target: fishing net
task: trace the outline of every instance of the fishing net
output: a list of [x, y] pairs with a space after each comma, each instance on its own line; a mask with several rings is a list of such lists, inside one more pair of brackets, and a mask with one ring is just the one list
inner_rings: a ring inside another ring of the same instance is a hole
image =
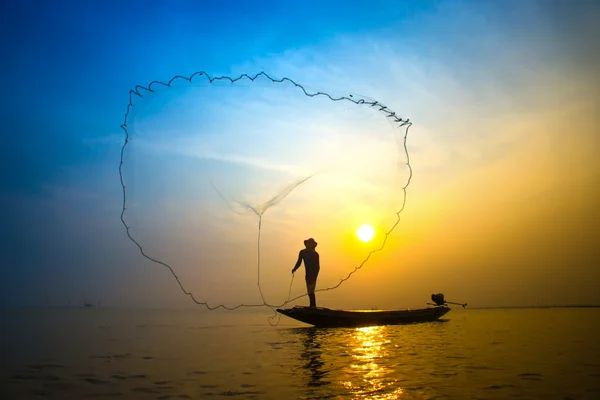
[[[351, 93], [326, 93], [303, 86], [288, 78], [274, 79], [264, 73], [232, 77], [212, 77], [201, 71], [189, 77], [175, 77], [167, 82], [153, 82], [147, 87], [138, 86], [130, 92], [130, 100], [122, 127], [125, 133], [119, 170], [123, 192], [122, 222], [129, 236], [146, 259], [166, 269], [182, 290], [192, 301], [209, 309], [221, 308], [231, 310], [243, 307], [279, 307], [291, 304], [307, 294], [303, 279], [291, 280], [291, 273], [304, 239], [315, 237], [322, 263], [316, 292], [337, 288], [368, 261], [373, 253], [383, 249], [389, 235], [397, 225], [406, 201], [406, 190], [412, 175], [406, 141], [410, 122], [374, 100]], [[366, 244], [358, 240], [355, 233], [362, 224], [370, 224], [376, 231], [375, 238]]]

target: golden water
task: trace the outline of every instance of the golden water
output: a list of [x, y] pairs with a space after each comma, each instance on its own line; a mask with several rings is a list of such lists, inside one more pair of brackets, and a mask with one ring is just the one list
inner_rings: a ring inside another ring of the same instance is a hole
[[237, 398], [242, 399], [508, 399], [600, 399], [600, 342], [598, 336], [600, 309], [555, 309], [452, 310], [442, 322], [352, 329], [314, 329], [284, 317], [278, 327], [267, 325], [267, 315], [255, 311], [230, 314], [193, 311], [169, 311], [53, 309], [3, 311], [1, 380], [0, 399], [50, 398], [197, 399]]

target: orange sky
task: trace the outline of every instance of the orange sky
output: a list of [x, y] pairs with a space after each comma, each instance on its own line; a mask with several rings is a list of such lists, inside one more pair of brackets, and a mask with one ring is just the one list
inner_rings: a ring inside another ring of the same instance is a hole
[[[372, 258], [363, 269], [336, 291], [319, 295], [325, 305], [335, 307], [381, 307], [418, 306], [433, 292], [444, 291], [448, 299], [484, 306], [499, 305], [597, 303], [598, 261], [598, 198], [597, 119], [594, 115], [595, 100], [567, 90], [561, 94], [554, 88], [547, 93], [564, 96], [562, 102], [544, 101], [514, 112], [493, 113], [494, 103], [482, 106], [464, 98], [452, 106], [461, 112], [462, 123], [453, 122], [444, 130], [438, 129], [436, 120], [416, 122], [409, 132], [408, 141], [414, 176], [408, 191], [407, 207], [385, 250]], [[406, 168], [394, 169], [399, 159], [406, 161], [386, 129], [395, 129], [385, 122], [381, 126], [366, 116], [366, 125], [352, 128], [339, 121], [331, 123], [324, 134], [317, 130], [306, 134], [301, 124], [297, 134], [306, 135], [306, 147], [291, 147], [302, 156], [285, 158], [293, 169], [280, 171], [283, 159], [263, 153], [259, 140], [254, 154], [266, 164], [258, 167], [241, 163], [248, 175], [224, 174], [218, 185], [229, 186], [232, 201], [246, 196], [257, 205], [302, 175], [298, 171], [320, 172], [263, 215], [261, 278], [268, 302], [279, 303], [286, 298], [291, 269], [304, 238], [315, 236], [323, 265], [318, 287], [333, 286], [382, 241], [382, 234], [394, 222], [394, 212], [401, 203], [400, 188], [409, 176]], [[185, 223], [171, 224], [162, 239], [165, 257], [171, 256], [189, 287], [207, 295], [202, 299], [231, 304], [256, 299], [256, 214], [238, 215], [231, 212], [202, 179], [193, 182], [210, 199], [203, 217], [193, 217], [194, 209], [187, 210], [188, 233], [174, 236]], [[317, 167], [332, 160], [320, 151], [339, 133], [336, 146], [343, 146], [343, 157], [333, 157], [338, 168], [321, 170]], [[363, 223], [372, 223], [380, 234], [366, 246], [357, 240], [353, 231]], [[303, 292], [302, 276], [294, 282], [294, 296]], [[183, 210], [176, 205], [167, 220], [176, 221]], [[391, 141], [380, 149], [375, 130]], [[237, 179], [250, 179], [240, 189], [233, 188]], [[230, 144], [224, 147], [232, 152], [249, 149]], [[363, 186], [361, 178], [370, 179], [375, 186]], [[199, 237], [211, 244], [193, 243]], [[294, 130], [285, 133], [294, 138]], [[310, 147], [319, 140], [320, 146]]]

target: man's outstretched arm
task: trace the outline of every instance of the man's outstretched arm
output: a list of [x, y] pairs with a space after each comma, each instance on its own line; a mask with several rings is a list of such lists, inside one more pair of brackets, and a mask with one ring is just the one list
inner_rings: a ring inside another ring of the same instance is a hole
[[298, 257], [298, 259], [292, 271], [293, 274], [300, 266], [302, 262], [302, 250], [300, 250]]

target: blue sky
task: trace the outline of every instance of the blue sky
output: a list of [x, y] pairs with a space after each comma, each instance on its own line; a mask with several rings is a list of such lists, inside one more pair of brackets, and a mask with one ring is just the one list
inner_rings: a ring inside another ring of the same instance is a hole
[[[189, 306], [166, 272], [144, 261], [126, 238], [119, 220], [121, 195], [117, 169], [124, 134], [120, 127], [132, 87], [204, 70], [212, 75], [266, 72], [275, 77], [287, 76], [314, 89], [375, 98], [415, 122], [410, 144], [417, 174], [409, 196], [410, 214], [397, 243], [412, 237], [414, 247], [395, 246], [380, 260], [385, 266], [402, 259], [409, 267], [401, 274], [389, 266], [380, 274], [366, 272], [351, 288], [371, 293], [383, 282], [407, 277], [423, 281], [435, 274], [443, 284], [450, 269], [441, 265], [444, 258], [465, 272], [483, 263], [460, 252], [442, 254], [444, 246], [467, 249], [475, 242], [447, 243], [448, 231], [463, 220], [476, 221], [480, 216], [466, 216], [483, 182], [496, 182], [484, 200], [475, 202], [483, 215], [501, 207], [513, 208], [515, 217], [490, 218], [498, 253], [506, 254], [516, 247], [497, 239], [523, 222], [532, 229], [521, 242], [553, 243], [561, 237], [541, 222], [556, 214], [567, 231], [584, 232], [562, 255], [519, 249], [518, 262], [491, 262], [489, 269], [500, 285], [486, 288], [487, 275], [476, 276], [471, 288], [457, 281], [446, 284], [455, 295], [488, 304], [600, 301], [591, 283], [598, 276], [591, 267], [599, 258], [592, 244], [598, 232], [589, 223], [598, 198], [597, 117], [592, 110], [598, 105], [597, 72], [600, 58], [595, 41], [599, 8], [592, 2], [474, 1], [364, 2], [260, 2], [209, 3], [192, 1], [164, 2], [10, 2], [2, 4], [3, 98], [3, 145], [0, 149], [0, 197], [3, 305], [77, 304], [85, 296], [111, 305], [156, 306]], [[221, 287], [224, 294], [210, 293], [211, 298], [237, 303], [247, 298], [234, 295], [243, 287], [256, 288], [242, 273], [235, 284], [226, 284], [228, 278], [201, 267], [201, 279], [187, 256], [176, 262], [191, 283], [205, 279], [208, 285]], [[193, 161], [172, 154], [164, 174], [177, 179], [193, 175]], [[568, 269], [563, 261], [550, 268], [546, 257], [574, 260], [576, 273], [568, 288], [561, 286]], [[292, 198], [276, 217], [289, 224], [302, 202]], [[417, 285], [421, 291], [400, 300], [415, 305], [429, 294], [430, 286]], [[254, 241], [253, 230], [240, 225], [240, 231], [227, 240]], [[518, 296], [503, 285], [514, 280], [515, 271], [524, 271]], [[166, 227], [155, 239], [163, 245], [173, 229], [157, 216], [156, 225]], [[550, 272], [547, 285], [528, 296], [526, 288]], [[165, 146], [165, 134], [150, 127], [147, 138]], [[159, 106], [182, 96], [181, 90], [156, 97]], [[273, 273], [271, 287], [287, 286], [288, 275]], [[235, 181], [237, 165], [222, 162], [219, 168]], [[376, 301], [380, 305], [393, 306], [391, 286]], [[298, 232], [299, 238], [278, 246], [293, 253], [305, 232]], [[476, 238], [481, 227], [472, 222], [473, 227], [458, 237]], [[351, 292], [326, 299], [343, 307]], [[566, 120], [579, 122], [568, 126], [574, 141], [563, 143]], [[570, 200], [560, 194], [566, 178], [572, 184]], [[418, 248], [440, 253], [440, 259], [428, 259], [420, 254]], [[255, 155], [268, 164], [282, 161], [259, 152]], [[132, 154], [143, 154], [142, 140], [132, 144]], [[137, 173], [143, 183], [144, 161], [140, 155]], [[183, 198], [192, 199], [187, 183], [180, 188]], [[160, 215], [161, 205], [146, 209], [149, 215]], [[526, 202], [531, 198], [545, 198], [537, 207]], [[190, 142], [184, 142], [173, 154], [190, 149]], [[556, 158], [569, 165], [567, 176]], [[287, 253], [274, 250], [272, 256], [282, 258]], [[323, 275], [324, 284], [339, 277]], [[280, 121], [264, 112], [274, 126]], [[264, 243], [277, 248], [275, 237]], [[214, 171], [214, 164], [206, 163], [203, 169]], [[225, 126], [225, 122], [215, 118], [215, 126]], [[253, 277], [254, 266], [243, 269]], [[183, 122], [174, 128], [190, 130]], [[233, 155], [235, 148], [221, 142]], [[570, 293], [562, 298], [551, 293]], [[248, 192], [258, 198], [264, 194]]]
[[[228, 74], [238, 65], [250, 62], [256, 58], [280, 53], [310, 44], [317, 44], [347, 32], [368, 31], [398, 22], [398, 16], [386, 15], [390, 7], [360, 9], [360, 18], [356, 18], [358, 10], [340, 11], [341, 3], [281, 7], [278, 2], [266, 3], [235, 2], [219, 7], [218, 3], [180, 1], [169, 7], [163, 2], [86, 2], [62, 1], [55, 4], [35, 2], [11, 2], [5, 5], [3, 35], [8, 39], [3, 45], [3, 53], [9, 55], [9, 62], [5, 63], [9, 103], [3, 105], [9, 119], [10, 130], [17, 132], [47, 132], [36, 136], [36, 140], [24, 147], [17, 141], [6, 162], [28, 157], [23, 176], [8, 174], [2, 177], [4, 185], [34, 189], [61, 163], [68, 165], [90, 159], [92, 149], [81, 147], [81, 138], [94, 138], [115, 130], [114, 121], [106, 118], [107, 114], [123, 113], [123, 95], [136, 84], [143, 84], [161, 77], [167, 78], [175, 74], [189, 75], [202, 66], [208, 66], [212, 74]], [[27, 120], [25, 110], [35, 110], [36, 117]], [[52, 155], [43, 151], [48, 144], [56, 148]], [[412, 6], [411, 13], [421, 8]], [[57, 146], [57, 140], [65, 142]]]

